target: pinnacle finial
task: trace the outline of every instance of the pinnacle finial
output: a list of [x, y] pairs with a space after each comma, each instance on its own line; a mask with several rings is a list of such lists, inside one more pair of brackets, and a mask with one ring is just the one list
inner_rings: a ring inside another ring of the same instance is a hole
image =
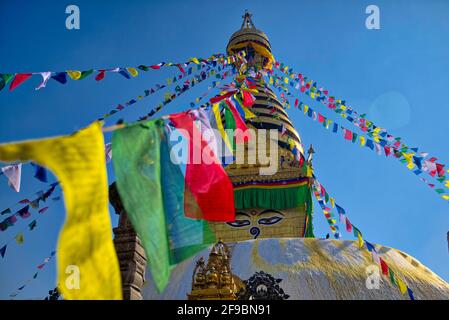
[[311, 164], [313, 159], [313, 155], [315, 152], [315, 150], [313, 148], [312, 144], [311, 144], [308, 150], [308, 157], [307, 161], [309, 164], [310, 166]]
[[246, 9], [244, 15], [241, 17], [243, 18], [242, 29], [245, 28], [255, 28], [254, 23], [253, 25], [252, 18], [251, 20], [252, 14], [247, 10], [249, 9]]

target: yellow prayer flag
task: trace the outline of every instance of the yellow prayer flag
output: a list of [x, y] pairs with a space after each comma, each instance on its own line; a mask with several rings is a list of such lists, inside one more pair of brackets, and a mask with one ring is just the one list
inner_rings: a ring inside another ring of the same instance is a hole
[[446, 180], [445, 183], [445, 187], [448, 188], [449, 188], [449, 180]]
[[331, 196], [330, 201], [332, 208], [336, 207], [335, 206], [334, 197], [333, 199]]
[[81, 72], [76, 70], [68, 70], [66, 71], [68, 75], [69, 75], [71, 79], [76, 80], [78, 80], [81, 76]]
[[244, 112], [245, 118], [248, 119], [254, 118], [257, 116], [251, 111], [250, 111], [248, 107], [242, 106], [242, 108]]
[[228, 149], [232, 151], [233, 149], [227, 134], [226, 133], [224, 129], [223, 124], [221, 120], [221, 117], [218, 103], [217, 103], [213, 105], [213, 111], [218, 129], [223, 140], [228, 148]]
[[407, 287], [405, 283], [399, 278], [396, 278], [397, 282], [399, 288], [401, 293], [403, 294], [407, 291]]
[[316, 93], [312, 92], [311, 91], [310, 96], [313, 100], [315, 98], [315, 94]]
[[57, 278], [58, 288], [65, 299], [71, 300], [122, 299], [122, 292], [119, 266], [112, 238], [112, 228], [108, 208], [108, 189], [104, 151], [104, 141], [100, 123], [96, 122], [88, 127], [68, 136], [5, 144], [0, 145], [0, 161], [10, 162], [15, 161], [32, 161], [51, 170], [60, 181], [64, 196], [66, 212], [66, 219], [59, 236], [57, 248]]
[[340, 105], [340, 109], [342, 110], [346, 110], [347, 109], [345, 105]]
[[196, 64], [200, 64], [199, 60], [197, 58], [193, 57], [194, 58], [190, 58], [190, 60], [188, 60]]
[[138, 71], [134, 68], [133, 67], [129, 67], [128, 69], [127, 67], [127, 71], [134, 77], [136, 77], [138, 75]]
[[289, 83], [289, 78], [287, 77], [284, 78], [284, 83], [287, 84]]
[[358, 242], [358, 244], [359, 248], [363, 248], [364, 244], [364, 242], [360, 232], [357, 232]]
[[22, 233], [21, 233], [17, 235], [16, 235], [15, 239], [17, 243], [17, 244], [22, 245], [24, 241], [24, 237]]
[[445, 200], [449, 200], [449, 195], [444, 195], [441, 197]]
[[303, 111], [305, 115], [306, 114], [309, 108], [309, 106], [308, 105], [304, 105]]

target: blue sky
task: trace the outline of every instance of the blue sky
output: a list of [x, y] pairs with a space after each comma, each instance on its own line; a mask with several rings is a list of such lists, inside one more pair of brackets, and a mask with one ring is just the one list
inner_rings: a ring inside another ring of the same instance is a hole
[[[253, 22], [269, 36], [276, 58], [313, 79], [360, 112], [364, 113], [412, 146], [416, 146], [435, 155], [444, 163], [449, 161], [448, 136], [449, 103], [445, 95], [449, 86], [449, 19], [449, 1], [344, 1], [276, 1], [226, 1], [222, 2], [200, 1], [40, 1], [0, 1], [0, 72], [54, 71], [149, 64], [165, 61], [182, 62], [193, 56], [206, 57], [216, 52], [223, 52], [230, 35], [240, 27], [242, 14], [247, 7], [254, 15]], [[449, 223], [449, 206], [399, 162], [351, 144], [307, 119], [297, 109], [288, 112], [306, 147], [312, 142], [316, 151], [314, 163], [315, 173], [340, 205], [345, 208], [351, 221], [361, 230], [367, 240], [400, 249], [415, 257], [445, 279], [449, 281], [449, 257], [446, 239]], [[174, 68], [161, 71], [151, 71], [129, 81], [118, 75], [109, 75], [99, 84], [92, 77], [78, 82], [70, 81], [64, 86], [52, 81], [42, 91], [33, 90], [40, 80], [33, 78], [12, 92], [0, 91], [0, 142], [5, 142], [66, 134], [85, 126], [119, 103], [137, 96], [144, 90], [175, 74]], [[0, 298], [5, 299], [35, 273], [37, 265], [54, 250], [65, 213], [62, 202], [55, 202], [47, 212], [38, 219], [36, 230], [24, 232], [25, 243], [20, 246], [10, 240], [34, 218], [18, 221], [16, 225], [0, 235], [0, 246], [10, 241], [5, 258], [0, 260]], [[0, 177], [0, 211], [46, 187], [34, 178], [32, 168], [28, 164], [23, 168], [22, 190], [18, 195], [8, 187], [4, 176]], [[17, 298], [43, 298], [55, 285], [55, 266], [53, 260], [20, 294]], [[120, 118], [131, 121], [148, 112], [162, 97], [155, 94], [113, 118], [106, 124], [112, 124]], [[65, 29], [65, 7], [70, 4], [78, 5], [81, 12], [81, 30]], [[379, 5], [381, 15], [381, 30], [365, 29], [365, 8], [370, 4]], [[203, 84], [165, 108], [164, 114], [186, 109], [191, 100], [206, 90]], [[315, 210], [315, 235], [323, 237], [329, 232], [325, 219], [320, 211]], [[299, 96], [301, 100], [343, 125], [349, 126], [306, 96]], [[113, 225], [117, 225], [117, 216], [111, 211]], [[109, 164], [109, 179], [113, 182], [113, 173]], [[344, 239], [353, 238], [343, 231]]]

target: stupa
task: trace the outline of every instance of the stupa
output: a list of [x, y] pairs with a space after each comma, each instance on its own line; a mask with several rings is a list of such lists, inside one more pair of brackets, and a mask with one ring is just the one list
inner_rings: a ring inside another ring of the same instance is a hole
[[[303, 144], [282, 104], [271, 89], [264, 85], [261, 79], [256, 85], [255, 102], [251, 110], [256, 117], [246, 120], [247, 126], [256, 130], [265, 129], [277, 129], [279, 150], [277, 159], [279, 171], [272, 175], [260, 175], [260, 169], [263, 165], [259, 163], [233, 163], [227, 166], [226, 170], [234, 186], [236, 215], [236, 221], [225, 223], [209, 223], [219, 240], [216, 244], [175, 266], [171, 273], [169, 284], [163, 292], [158, 292], [153, 284], [152, 275], [146, 271], [147, 263], [143, 249], [126, 215], [115, 187], [111, 186], [110, 194], [111, 202], [120, 218], [118, 227], [114, 229], [116, 247], [120, 263], [125, 299], [285, 299], [409, 299], [378, 272], [379, 283], [374, 280], [376, 267], [368, 251], [360, 249], [355, 241], [347, 241], [315, 238], [313, 231], [312, 206], [312, 177], [310, 173], [313, 149], [309, 149], [309, 157], [305, 159]], [[413, 291], [416, 299], [449, 299], [449, 284], [410, 255], [393, 248], [375, 245], [376, 249], [393, 268], [400, 271], [402, 277]], [[227, 54], [233, 54], [244, 49], [249, 67], [270, 67], [274, 60], [269, 39], [263, 32], [255, 27], [250, 13], [246, 12], [240, 29], [231, 36], [227, 46]], [[255, 152], [250, 146], [246, 146], [245, 152]]]

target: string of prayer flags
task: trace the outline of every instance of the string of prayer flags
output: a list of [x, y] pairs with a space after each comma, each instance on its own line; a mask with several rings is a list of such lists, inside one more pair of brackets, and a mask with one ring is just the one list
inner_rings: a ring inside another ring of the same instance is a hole
[[151, 69], [156, 70], [160, 69], [163, 67], [177, 67], [183, 74], [186, 73], [185, 68], [191, 64], [200, 65], [205, 64], [214, 66], [218, 64], [227, 65], [239, 59], [238, 55], [229, 57], [222, 54], [215, 54], [206, 59], [200, 58], [192, 58], [183, 63], [161, 62], [161, 63], [148, 66], [144, 65], [140, 65], [137, 67], [119, 67], [107, 69], [90, 69], [82, 71], [78, 70], [70, 70], [55, 72], [51, 71], [28, 73], [16, 73], [10, 74], [4, 73], [0, 73], [0, 90], [10, 83], [9, 91], [12, 91], [34, 75], [40, 76], [42, 80], [40, 84], [34, 89], [38, 90], [45, 88], [49, 80], [52, 79], [62, 84], [67, 84], [67, 77], [76, 81], [84, 79], [95, 73], [95, 81], [102, 81], [105, 77], [106, 73], [116, 73], [120, 74], [127, 79], [138, 76], [138, 69], [145, 72]]
[[[27, 204], [16, 212], [12, 215], [4, 219], [0, 224], [0, 231], [4, 231], [10, 227], [14, 225], [17, 220], [17, 217], [21, 217], [22, 219], [26, 219], [31, 216], [30, 210], [29, 212], [30, 207], [35, 209], [39, 208], [39, 202], [44, 201], [52, 194], [58, 184], [59, 183], [52, 183], [50, 188], [45, 192], [39, 192], [38, 197], [32, 201], [25, 199], [19, 201], [19, 204]], [[11, 208], [8, 208], [2, 211], [2, 215], [11, 212]]]
[[[347, 106], [345, 101], [329, 96], [328, 90], [325, 90], [321, 88], [317, 89], [315, 81], [310, 87], [311, 80], [306, 84], [307, 77], [303, 77], [302, 74], [295, 74], [292, 69], [286, 68], [282, 63], [278, 63], [276, 68], [280, 68], [281, 71], [289, 75], [296, 81], [296, 85], [290, 84], [294, 87], [314, 99], [320, 102], [356, 126], [363, 132], [373, 138], [374, 142], [379, 143], [384, 149], [386, 153], [393, 149], [397, 152], [405, 152], [409, 150], [413, 151], [414, 154], [418, 154], [419, 148], [416, 147], [410, 148], [403, 142], [402, 142], [400, 137], [395, 137], [388, 132], [385, 128], [375, 125], [373, 121], [367, 119], [365, 114], [360, 114], [351, 107]], [[419, 152], [419, 156], [416, 160], [421, 163], [425, 158], [431, 156], [426, 152]], [[370, 142], [369, 146], [375, 147], [377, 152], [380, 153], [380, 148], [377, 144], [373, 145]], [[409, 161], [407, 161], [408, 167], [411, 170], [415, 166]], [[277, 81], [283, 77], [276, 76]], [[444, 177], [444, 171], [440, 173]], [[444, 163], [439, 166], [445, 167]], [[419, 167], [418, 163], [415, 164]], [[270, 80], [270, 82], [275, 82]], [[430, 174], [427, 170], [426, 172]]]
[[[12, 298], [15, 298], [26, 286], [32, 282], [32, 280], [36, 279], [39, 271], [38, 271], [34, 273], [33, 277], [24, 282], [24, 284], [22, 285], [16, 290], [9, 295], [11, 299]], [[56, 253], [54, 250], [50, 255], [43, 260], [43, 263], [39, 264], [37, 267], [37, 269], [42, 270], [52, 259], [55, 255]]]
[[[4, 244], [2, 248], [6, 248], [3, 250], [5, 251], [2, 255], [2, 259], [4, 256], [6, 251], [7, 246], [13, 241], [17, 242], [19, 244], [23, 244], [24, 240], [24, 235], [22, 234], [26, 231], [33, 231], [37, 226], [37, 218], [30, 222], [27, 226], [17, 233], [15, 237], [14, 237], [8, 242]], [[49, 206], [46, 206], [38, 211], [41, 215], [47, 210], [48, 210]], [[61, 197], [55, 197], [51, 200], [55, 201], [59, 201]]]
[[[188, 155], [185, 178], [185, 184], [189, 191], [186, 195], [187, 200], [184, 207], [185, 213], [187, 217], [195, 219], [203, 219], [209, 221], [217, 221], [226, 222], [235, 220], [234, 193], [232, 184], [228, 176], [221, 165], [217, 157], [204, 139], [194, 123], [194, 119], [192, 113], [185, 113], [171, 114], [169, 120], [173, 126], [180, 131], [188, 141]], [[220, 198], [219, 199], [223, 200], [219, 202], [211, 200]]]
[[407, 292], [409, 296], [410, 300], [415, 300], [413, 292], [401, 278], [397, 276], [397, 275], [387, 263], [384, 259], [380, 257], [374, 245], [365, 240], [365, 244], [368, 250], [372, 255], [374, 263], [375, 261], [380, 267], [381, 271], [384, 276], [389, 277], [391, 283], [398, 288], [402, 295], [403, 295]]
[[196, 253], [207, 245], [214, 242], [215, 238], [206, 222], [198, 220], [187, 219], [184, 215], [184, 198], [188, 192], [180, 167], [170, 159], [170, 152], [168, 144], [169, 138], [164, 131], [164, 123], [160, 120], [154, 120], [143, 123], [139, 123], [114, 131], [112, 142], [114, 158], [114, 169], [118, 191], [129, 218], [141, 240], [148, 258], [153, 279], [158, 290], [163, 291], [167, 284], [170, 274], [171, 267]]
[[[373, 139], [368, 138], [354, 132], [334, 122], [332, 132], [334, 133], [338, 133], [340, 128], [345, 140], [353, 143], [360, 141], [361, 147], [366, 147], [380, 155], [382, 154], [382, 150], [384, 150], [385, 156], [389, 156], [393, 152], [395, 158], [406, 165], [408, 169], [412, 171], [415, 175], [419, 176], [423, 171], [427, 171], [433, 177], [440, 176], [436, 179], [441, 183], [444, 183], [445, 179], [444, 170], [444, 164], [435, 164], [436, 158], [432, 158], [428, 160], [421, 160], [424, 158], [415, 156], [414, 153], [407, 153], [399, 151], [388, 146], [385, 143], [382, 139], [377, 142]], [[430, 183], [424, 178], [420, 177], [421, 181], [425, 182], [427, 186], [435, 190], [436, 193], [441, 196], [442, 199], [449, 202], [449, 192], [447, 192], [441, 188], [435, 188], [435, 185]], [[299, 109], [303, 109], [304, 114], [307, 114], [309, 119], [316, 120], [312, 115], [316, 113], [312, 108], [302, 103], [297, 105]], [[328, 129], [330, 121], [324, 116], [318, 113], [318, 119], [322, 119], [323, 127]], [[413, 170], [415, 165], [422, 168], [422, 169]], [[289, 90], [283, 87], [282, 90]], [[449, 181], [446, 187], [449, 188]], [[276, 81], [274, 85], [276, 86]]]
[[[185, 91], [182, 91], [172, 95], [166, 99], [161, 103], [150, 111], [150, 112], [145, 115], [140, 117], [139, 121], [147, 120], [153, 116], [158, 112], [165, 106], [181, 95]], [[191, 108], [192, 108], [208, 95], [210, 90], [219, 86], [221, 81], [213, 81], [212, 84], [207, 87], [207, 91], [202, 94], [189, 104]], [[216, 78], [222, 80], [226, 79], [230, 75], [234, 74], [235, 70], [234, 69], [226, 71], [224, 73], [215, 75]], [[207, 107], [211, 103], [207, 102], [202, 106]], [[202, 78], [201, 82], [205, 80]]]
[[1, 168], [1, 172], [7, 177], [8, 181], [8, 185], [17, 192], [20, 192], [21, 178], [21, 169], [22, 163], [17, 163], [19, 164], [16, 164], [5, 166]]
[[[53, 171], [60, 180], [64, 194], [65, 204], [67, 215], [65, 223], [60, 233], [58, 244], [58, 276], [59, 289], [66, 299], [122, 299], [120, 272], [116, 254], [112, 240], [112, 231], [108, 207], [108, 190], [104, 152], [104, 141], [100, 122], [96, 122], [88, 127], [68, 136], [0, 145], [0, 161], [32, 161]], [[69, 265], [77, 265], [82, 275], [79, 290], [71, 290], [65, 286], [67, 276], [64, 271]]]
[[333, 215], [330, 208], [326, 207], [326, 203], [325, 199], [321, 198], [321, 193], [322, 195], [323, 190], [320, 185], [316, 183], [315, 179], [313, 186], [313, 188], [314, 194], [325, 216], [330, 228], [336, 239], [340, 238], [339, 228]]
[[[395, 273], [388, 265], [385, 260], [381, 258], [376, 250], [374, 245], [363, 239], [361, 231], [350, 222], [346, 215], [345, 209], [336, 203], [334, 198], [329, 196], [326, 190], [323, 185], [319, 182], [315, 176], [314, 177], [313, 186], [315, 195], [318, 196], [317, 200], [319, 199], [320, 206], [323, 205], [324, 207], [328, 200], [326, 199], [333, 199], [333, 203], [335, 204], [335, 207], [339, 214], [341, 222], [345, 222], [347, 232], [352, 232], [355, 237], [357, 237], [357, 242], [360, 249], [366, 248], [372, 255], [373, 261], [380, 265], [381, 270], [383, 275], [389, 278], [390, 282], [395, 286], [399, 288], [400, 291], [403, 295], [407, 290], [409, 293], [410, 300], [414, 300], [413, 292], [398, 275], [398, 273]], [[327, 195], [324, 199], [320, 198], [322, 194]]]
[[[119, 104], [101, 117], [97, 120], [103, 120], [123, 110], [128, 107], [133, 105], [139, 101], [167, 87], [167, 85], [163, 84], [156, 84], [155, 86], [149, 89], [144, 90], [144, 94], [131, 99], [126, 102]], [[198, 74], [196, 74], [191, 78], [183, 82], [182, 87], [179, 86], [175, 88], [176, 94], [182, 93], [213, 75], [217, 75], [221, 76], [220, 72], [224, 69], [218, 66], [218, 72], [209, 65], [206, 70]], [[188, 74], [182, 74], [172, 80], [168, 85], [172, 84], [183, 79]], [[164, 102], [171, 100], [172, 93], [167, 93], [169, 98], [164, 98]], [[200, 65], [198, 70], [201, 70], [202, 65]], [[195, 71], [197, 68], [195, 65]]]

